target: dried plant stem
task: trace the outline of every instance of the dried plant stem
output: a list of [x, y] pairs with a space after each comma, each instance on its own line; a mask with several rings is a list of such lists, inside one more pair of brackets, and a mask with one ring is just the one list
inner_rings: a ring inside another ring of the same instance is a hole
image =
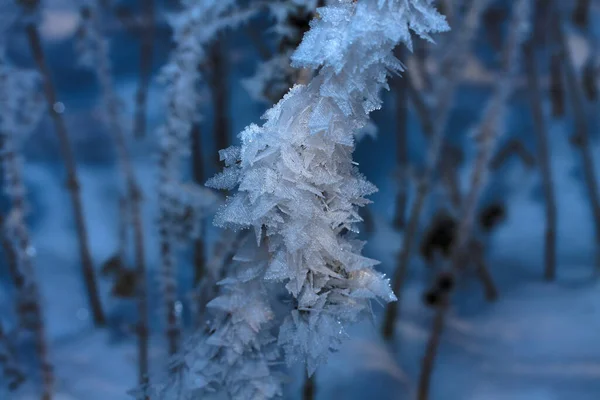
[[147, 128], [146, 121], [146, 113], [148, 93], [152, 72], [154, 39], [155, 37], [155, 7], [154, 0], [141, 0], [142, 10], [145, 28], [140, 30], [140, 34], [141, 46], [140, 50], [139, 81], [135, 99], [135, 112], [134, 127], [133, 131], [136, 138], [141, 138], [145, 136]]
[[302, 399], [305, 400], [314, 400], [315, 398], [316, 386], [316, 376], [314, 373], [313, 375], [305, 377], [305, 382], [304, 380]]
[[[529, 10], [530, 0], [519, 0], [513, 7], [510, 24], [507, 30], [508, 34], [502, 56], [502, 74], [480, 123], [476, 130], [477, 154], [471, 172], [470, 187], [464, 201], [458, 228], [450, 259], [450, 272], [457, 275], [465, 268], [469, 259], [469, 253], [472, 235], [475, 224], [476, 212], [479, 201], [489, 173], [489, 165], [498, 139], [502, 132], [500, 124], [504, 115], [506, 104], [513, 90], [512, 84], [517, 70], [523, 37], [525, 33], [523, 25], [529, 20]], [[419, 380], [417, 399], [422, 400], [428, 400], [431, 378], [445, 322], [451, 299], [451, 291], [442, 292], [442, 298], [435, 315], [433, 326], [426, 348]]]
[[[205, 181], [204, 160], [202, 146], [202, 133], [200, 123], [201, 122], [197, 121], [192, 125], [191, 134], [191, 141], [192, 175], [195, 182], [200, 185], [203, 185]], [[204, 238], [205, 228], [204, 224], [202, 224], [200, 235], [194, 241], [194, 287], [197, 287], [205, 275], [206, 253]]]
[[214, 119], [213, 136], [216, 149], [213, 153], [215, 156], [214, 162], [216, 167], [220, 166], [218, 151], [226, 148], [230, 146], [230, 136], [228, 75], [229, 69], [227, 54], [224, 48], [227, 42], [225, 36], [221, 35], [219, 39], [212, 43], [210, 49], [211, 58], [210, 58], [212, 73], [211, 89], [213, 102], [213, 113]]
[[572, 19], [575, 24], [581, 27], [585, 27], [588, 23], [589, 17], [589, 11], [591, 4], [591, 0], [577, 0], [577, 2], [573, 12]]
[[177, 288], [177, 274], [175, 254], [173, 238], [174, 236], [170, 226], [173, 222], [171, 220], [171, 213], [169, 209], [172, 201], [169, 191], [169, 187], [171, 183], [171, 178], [170, 174], [172, 159], [172, 150], [169, 147], [161, 149], [159, 156], [159, 186], [158, 201], [160, 206], [159, 229], [160, 250], [161, 262], [161, 286], [166, 315], [166, 322], [167, 324], [166, 333], [168, 344], [168, 354], [172, 356], [178, 352], [181, 333], [178, 316], [176, 310]]
[[[396, 130], [396, 152], [397, 168], [400, 174], [401, 179], [398, 186], [398, 192], [396, 198], [396, 205], [394, 221], [394, 225], [396, 229], [402, 229], [405, 225], [406, 209], [408, 192], [407, 189], [409, 182], [407, 178], [408, 174], [408, 157], [407, 136], [408, 132], [407, 125], [408, 112], [407, 107], [407, 77], [397, 77], [392, 81], [395, 98]], [[404, 53], [399, 46], [396, 51], [396, 57], [401, 60]]]
[[519, 158], [523, 165], [531, 169], [535, 164], [535, 157], [530, 153], [521, 140], [517, 139], [510, 139], [498, 150], [491, 161], [490, 166], [492, 170], [500, 169], [508, 160], [513, 155]]
[[532, 38], [524, 46], [524, 62], [528, 85], [529, 99], [537, 145], [537, 157], [539, 162], [545, 200], [545, 210], [546, 218], [545, 233], [544, 256], [544, 274], [546, 279], [550, 281], [554, 281], [556, 274], [556, 255], [557, 209], [555, 196], [554, 183], [550, 161], [550, 152], [548, 138], [547, 128], [543, 113], [542, 104], [542, 99], [539, 82], [539, 78], [535, 61], [535, 45]]
[[[586, 103], [577, 76], [567, 44], [563, 24], [554, 3], [553, 18], [558, 49], [562, 62], [564, 77], [570, 100], [573, 123], [573, 130], [572, 140], [579, 152], [582, 163], [585, 182], [589, 197], [590, 204], [594, 222], [596, 247], [597, 254], [600, 255], [600, 194], [597, 177], [595, 173], [594, 161], [593, 157], [586, 111]], [[600, 256], [599, 256], [597, 261], [600, 261]]]
[[107, 121], [115, 143], [118, 161], [124, 185], [124, 200], [127, 210], [131, 215], [131, 225], [133, 232], [133, 239], [136, 281], [136, 298], [138, 310], [138, 323], [136, 329], [138, 337], [138, 383], [143, 386], [148, 384], [148, 320], [146, 267], [144, 237], [141, 204], [141, 194], [127, 146], [127, 142], [119, 110], [119, 99], [114, 91], [114, 86], [107, 46], [104, 45], [99, 27], [99, 21], [92, 11], [83, 7], [82, 12], [82, 17], [91, 19], [88, 22], [92, 28], [96, 30], [96, 34], [90, 34], [91, 38], [97, 41], [94, 45], [98, 50], [96, 54], [96, 74], [99, 81], [105, 104]]
[[498, 290], [490, 273], [485, 261], [485, 256], [483, 244], [477, 240], [472, 240], [470, 250], [474, 264], [476, 274], [482, 283], [486, 300], [492, 302], [498, 299]]
[[88, 233], [84, 213], [77, 168], [66, 125], [61, 113], [56, 110], [57, 97], [49, 68], [46, 61], [38, 30], [34, 23], [30, 21], [25, 28], [29, 46], [38, 69], [43, 77], [44, 93], [59, 142], [61, 151], [67, 174], [67, 186], [71, 200], [79, 245], [82, 273], [87, 293], [88, 301], [92, 314], [95, 326], [105, 326], [106, 320], [100, 298], [88, 241]]
[[422, 360], [417, 391], [417, 400], [429, 400], [429, 395], [430, 383], [443, 331], [445, 324], [445, 319], [447, 311], [449, 307], [449, 301], [448, 296], [443, 296], [442, 302], [438, 307], [433, 322], [433, 327], [426, 346], [426, 351]]
[[19, 292], [24, 289], [25, 279], [21, 272], [19, 268], [17, 255], [13, 246], [6, 234], [5, 219], [4, 215], [0, 214], [0, 229], [2, 229], [2, 233], [0, 235], [0, 240], [5, 257], [11, 279], [12, 279], [16, 289], [18, 293]]
[[487, 0], [473, 0], [464, 22], [456, 36], [456, 51], [452, 53], [452, 57], [446, 60], [445, 65], [442, 71], [447, 75], [442, 77], [437, 93], [438, 102], [435, 111], [436, 118], [431, 137], [431, 142], [428, 150], [425, 170], [421, 178], [417, 183], [415, 198], [410, 209], [408, 223], [403, 235], [402, 248], [398, 258], [397, 266], [392, 279], [392, 288], [399, 301], [387, 303], [382, 331], [384, 339], [391, 339], [394, 335], [396, 318], [401, 302], [401, 289], [406, 277], [407, 272], [418, 230], [421, 214], [438, 166], [440, 155], [444, 142], [445, 130], [449, 117], [455, 90], [462, 75], [466, 54], [473, 36], [479, 23], [481, 15], [487, 4]]
[[18, 270], [18, 307], [17, 311], [22, 328], [29, 330], [33, 335], [34, 344], [39, 364], [42, 382], [42, 400], [50, 400], [52, 396], [54, 381], [52, 366], [49, 360], [44, 321], [40, 298], [40, 293], [32, 260], [34, 249], [31, 243], [30, 236], [24, 220], [27, 210], [25, 195], [26, 191], [23, 183], [21, 163], [16, 153], [13, 140], [8, 132], [0, 132], [0, 159], [4, 172], [5, 184], [8, 189], [7, 193], [11, 202], [11, 220], [7, 228], [14, 243], [14, 252]]
[[19, 387], [24, 382], [25, 377], [17, 361], [13, 347], [9, 341], [1, 321], [0, 322], [0, 377], [4, 378], [2, 385], [6, 384], [10, 392], [13, 391]]

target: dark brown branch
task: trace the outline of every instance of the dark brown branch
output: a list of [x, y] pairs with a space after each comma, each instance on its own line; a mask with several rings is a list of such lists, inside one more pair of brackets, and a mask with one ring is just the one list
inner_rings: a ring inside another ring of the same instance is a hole
[[51, 117], [53, 121], [67, 173], [67, 184], [73, 209], [74, 217], [78, 238], [82, 272], [87, 293], [88, 301], [92, 314], [94, 323], [98, 326], [104, 326], [106, 321], [99, 295], [97, 283], [89, 247], [88, 233], [84, 213], [77, 168], [66, 125], [61, 113], [57, 112], [54, 106], [58, 102], [56, 93], [49, 68], [46, 61], [38, 30], [34, 23], [30, 22], [25, 28], [29, 46], [36, 64], [43, 78], [44, 92]]

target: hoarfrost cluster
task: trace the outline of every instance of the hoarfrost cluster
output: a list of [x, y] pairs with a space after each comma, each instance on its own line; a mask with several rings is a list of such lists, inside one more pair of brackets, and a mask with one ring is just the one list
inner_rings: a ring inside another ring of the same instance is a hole
[[[370, 112], [381, 106], [380, 90], [387, 87], [388, 74], [402, 72], [402, 64], [393, 55], [393, 49], [400, 43], [412, 48], [410, 30], [426, 40], [431, 40], [429, 34], [449, 29], [445, 20], [427, 0], [407, 0], [351, 1], [347, 0], [316, 9], [317, 15], [292, 59], [294, 67], [318, 70], [318, 75], [307, 85], [296, 85], [263, 118], [267, 121], [261, 126], [251, 124], [240, 134], [241, 144], [221, 151], [220, 156], [227, 167], [207, 183], [209, 187], [234, 191], [217, 215], [215, 222], [218, 226], [236, 229], [253, 228], [258, 247], [266, 249], [266, 258], [246, 259], [236, 267], [237, 274], [221, 283], [228, 289], [208, 306], [218, 310], [210, 331], [190, 349], [184, 366], [197, 386], [207, 388], [207, 376], [218, 377], [212, 381], [214, 393], [225, 393], [231, 385], [230, 377], [237, 371], [236, 378], [257, 385], [243, 364], [255, 365], [256, 360], [271, 361], [271, 351], [258, 356], [255, 351], [269, 349], [270, 340], [261, 340], [270, 326], [279, 326], [277, 345], [284, 349], [289, 364], [297, 360], [305, 364], [309, 375], [324, 361], [332, 350], [336, 350], [346, 335], [346, 326], [371, 312], [371, 300], [387, 302], [396, 300], [387, 279], [372, 268], [379, 263], [360, 254], [365, 243], [357, 239], [358, 225], [362, 220], [357, 210], [370, 202], [366, 197], [377, 190], [359, 171], [352, 158], [356, 133], [368, 123]], [[289, 309], [281, 322], [273, 324], [265, 283], [274, 288], [283, 283], [290, 299]], [[260, 385], [260, 396], [246, 397], [230, 394], [234, 398], [270, 398], [279, 393], [270, 382]], [[257, 308], [249, 314], [248, 303]], [[214, 362], [206, 363], [207, 353], [209, 357]]]

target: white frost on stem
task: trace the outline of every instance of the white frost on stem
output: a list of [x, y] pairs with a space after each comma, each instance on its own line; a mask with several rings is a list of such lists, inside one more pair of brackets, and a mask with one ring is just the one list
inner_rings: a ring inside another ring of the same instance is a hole
[[402, 64], [393, 55], [393, 48], [401, 42], [411, 49], [411, 31], [428, 40], [430, 33], [448, 30], [444, 17], [437, 13], [428, 0], [400, 0], [354, 1], [346, 0], [318, 9], [318, 15], [292, 58], [293, 66], [318, 70], [318, 74], [308, 86], [297, 85], [275, 106], [265, 114], [263, 126], [251, 125], [240, 134], [241, 147], [232, 147], [222, 152], [228, 166], [207, 184], [215, 188], [237, 190], [216, 216], [216, 225], [237, 228], [254, 228], [258, 242], [266, 234], [271, 259], [265, 274], [265, 280], [284, 282], [287, 290], [294, 300], [291, 312], [282, 324], [278, 343], [285, 349], [288, 362], [298, 359], [306, 363], [309, 375], [338, 347], [345, 335], [345, 328], [364, 312], [370, 312], [370, 299], [378, 299], [388, 302], [396, 299], [385, 277], [372, 268], [379, 262], [360, 255], [364, 243], [354, 238], [360, 218], [358, 208], [370, 203], [365, 197], [378, 190], [361, 175], [352, 159], [355, 133], [368, 123], [370, 112], [381, 107], [380, 89], [387, 88], [388, 73], [402, 71]]

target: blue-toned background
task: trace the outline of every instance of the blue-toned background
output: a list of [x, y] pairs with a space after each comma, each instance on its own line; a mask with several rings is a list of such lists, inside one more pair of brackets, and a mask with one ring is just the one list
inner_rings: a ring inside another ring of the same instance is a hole
[[[441, 345], [432, 383], [431, 400], [594, 400], [600, 398], [600, 286], [595, 257], [594, 224], [577, 150], [568, 141], [574, 125], [569, 112], [561, 118], [551, 118], [549, 102], [544, 103], [558, 207], [558, 270], [556, 282], [543, 281], [544, 207], [538, 163], [528, 167], [513, 156], [492, 175], [483, 200], [505, 202], [507, 218], [486, 241], [487, 263], [501, 294], [495, 303], [486, 302], [478, 281], [471, 276], [461, 280]], [[101, 278], [102, 299], [110, 318], [109, 328], [98, 330], [92, 326], [80, 273], [77, 241], [58, 143], [50, 118], [46, 115], [37, 129], [23, 141], [26, 180], [30, 204], [28, 222], [36, 249], [35, 268], [41, 287], [51, 357], [57, 377], [57, 399], [119, 400], [128, 398], [126, 392], [136, 385], [136, 339], [127, 326], [136, 316], [133, 302], [110, 296], [110, 281]], [[92, 255], [96, 269], [117, 252], [119, 237], [119, 179], [113, 142], [103, 117], [99, 88], [93, 73], [77, 65], [73, 41], [79, 16], [75, 0], [45, 0], [40, 30], [76, 156]], [[425, 345], [431, 326], [433, 312], [420, 300], [433, 276], [417, 254], [411, 264], [395, 344], [385, 344], [379, 337], [380, 306], [375, 327], [368, 323], [358, 325], [341, 351], [317, 372], [317, 399], [412, 399]], [[167, 13], [175, 7], [159, 2], [152, 81], [148, 106], [148, 133], [141, 140], [128, 133], [136, 174], [142, 186], [147, 257], [151, 278], [151, 367], [158, 375], [164, 367], [165, 348], [156, 270], [159, 266], [157, 235], [157, 127], [163, 120], [163, 88], [155, 76], [167, 60], [171, 44]], [[384, 93], [384, 107], [371, 115], [378, 131], [376, 137], [364, 137], [357, 145], [355, 156], [362, 172], [379, 188], [369, 208], [374, 228], [365, 230], [363, 237], [368, 240], [366, 255], [381, 260], [380, 270], [392, 275], [403, 234], [392, 226], [399, 183], [396, 162], [396, 92]], [[498, 54], [484, 33], [490, 24], [484, 23], [469, 59], [466, 78], [457, 93], [448, 132], [449, 141], [464, 151], [466, 161], [460, 166], [461, 186], [466, 191], [475, 146], [469, 135], [485, 105], [497, 76]], [[253, 100], [240, 82], [253, 74], [261, 58], [244, 28], [226, 34], [220, 44], [225, 46], [231, 141], [248, 123], [257, 122], [268, 105]], [[122, 98], [129, 129], [133, 124], [133, 105], [139, 70], [139, 35], [115, 17], [108, 17], [103, 27], [110, 40], [113, 71], [118, 95]], [[509, 107], [502, 144], [515, 137], [535, 156], [536, 144], [523, 73]], [[600, 38], [600, 2], [592, 1], [589, 33], [574, 28], [568, 30], [569, 46], [577, 69], [595, 49], [590, 37]], [[203, 90], [202, 146], [207, 178], [218, 170], [214, 164], [213, 113], [209, 87]], [[406, 131], [410, 162], [416, 172], [422, 166], [427, 146], [416, 114], [411, 106]], [[17, 66], [34, 67], [25, 38], [18, 24], [5, 32], [9, 57]], [[9, 328], [14, 322], [13, 292], [4, 259], [0, 257], [0, 318]], [[181, 246], [180, 297], [184, 305], [192, 285], [191, 246]], [[587, 105], [596, 175], [600, 176], [598, 100]], [[252, 21], [267, 46], [274, 48], [275, 39], [266, 15]], [[438, 187], [430, 197], [423, 228], [436, 210], [448, 203]], [[35, 399], [36, 376], [32, 372], [30, 381], [6, 399]], [[300, 398], [301, 373], [295, 371], [287, 388], [286, 398]], [[207, 233], [208, 253], [220, 231], [212, 227]], [[138, 1], [119, 1], [135, 14], [140, 12]], [[494, 9], [503, 10], [513, 1], [494, 1]], [[547, 87], [547, 66], [541, 66], [542, 87]], [[5, 212], [9, 203], [2, 197], [2, 208]], [[497, 17], [502, 27], [507, 14]], [[409, 199], [415, 186], [409, 181]], [[10, 0], [0, 0], [7, 7]]]

